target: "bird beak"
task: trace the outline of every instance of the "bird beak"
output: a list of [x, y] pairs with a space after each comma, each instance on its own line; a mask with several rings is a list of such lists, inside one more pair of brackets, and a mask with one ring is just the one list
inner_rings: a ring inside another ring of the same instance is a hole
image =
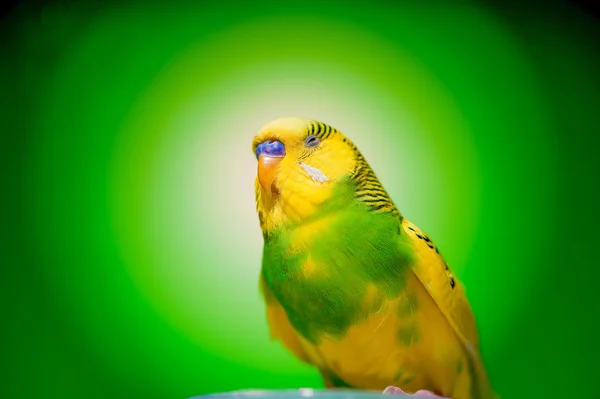
[[260, 155], [258, 162], [258, 178], [261, 185], [266, 192], [270, 192], [273, 194], [277, 194], [277, 189], [275, 185], [277, 173], [278, 173], [280, 163], [284, 156], [276, 156]]

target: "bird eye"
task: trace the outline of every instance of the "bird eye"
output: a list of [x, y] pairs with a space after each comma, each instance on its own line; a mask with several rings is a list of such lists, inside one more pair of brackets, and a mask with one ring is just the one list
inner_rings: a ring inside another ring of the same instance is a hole
[[305, 146], [308, 147], [315, 147], [319, 145], [320, 143], [320, 139], [317, 137], [313, 135], [310, 135], [305, 141]]

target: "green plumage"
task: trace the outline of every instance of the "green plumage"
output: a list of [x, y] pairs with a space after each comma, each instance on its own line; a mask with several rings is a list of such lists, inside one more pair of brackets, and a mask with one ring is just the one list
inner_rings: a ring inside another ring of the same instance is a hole
[[[357, 184], [349, 178], [336, 183], [332, 196], [317, 213], [304, 223], [326, 218], [328, 223], [305, 252], [291, 254], [287, 252], [297, 226], [291, 225], [281, 228], [265, 239], [262, 272], [266, 282], [285, 310], [291, 323], [298, 332], [315, 344], [323, 332], [336, 336], [343, 336], [350, 326], [367, 317], [383, 299], [397, 297], [403, 287], [405, 273], [410, 271], [409, 267], [413, 254], [405, 236], [401, 234], [399, 219], [391, 213], [376, 213], [356, 197]], [[364, 308], [366, 289], [369, 283], [375, 284], [381, 295], [370, 308]], [[306, 277], [302, 270], [309, 256], [318, 266], [319, 271]]]

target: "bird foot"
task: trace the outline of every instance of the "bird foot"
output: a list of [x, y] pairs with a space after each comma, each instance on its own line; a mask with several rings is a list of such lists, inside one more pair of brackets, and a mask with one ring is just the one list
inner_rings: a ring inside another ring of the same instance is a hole
[[424, 390], [420, 390], [414, 393], [415, 394], [410, 394], [405, 392], [400, 388], [393, 386], [387, 386], [383, 392], [383, 395], [401, 395], [425, 398], [431, 398], [452, 399], [450, 398], [446, 398], [435, 394], [430, 391]]

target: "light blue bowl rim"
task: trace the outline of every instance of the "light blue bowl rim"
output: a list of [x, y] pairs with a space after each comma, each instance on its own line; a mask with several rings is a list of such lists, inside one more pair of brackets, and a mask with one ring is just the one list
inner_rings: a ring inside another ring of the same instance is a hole
[[252, 398], [261, 399], [284, 399], [317, 398], [340, 399], [380, 399], [384, 394], [373, 391], [346, 389], [317, 389], [303, 388], [301, 389], [265, 390], [255, 389], [250, 389], [228, 392], [222, 392], [203, 395], [191, 397], [186, 399], [232, 399], [236, 398], [243, 399], [248, 399]]

